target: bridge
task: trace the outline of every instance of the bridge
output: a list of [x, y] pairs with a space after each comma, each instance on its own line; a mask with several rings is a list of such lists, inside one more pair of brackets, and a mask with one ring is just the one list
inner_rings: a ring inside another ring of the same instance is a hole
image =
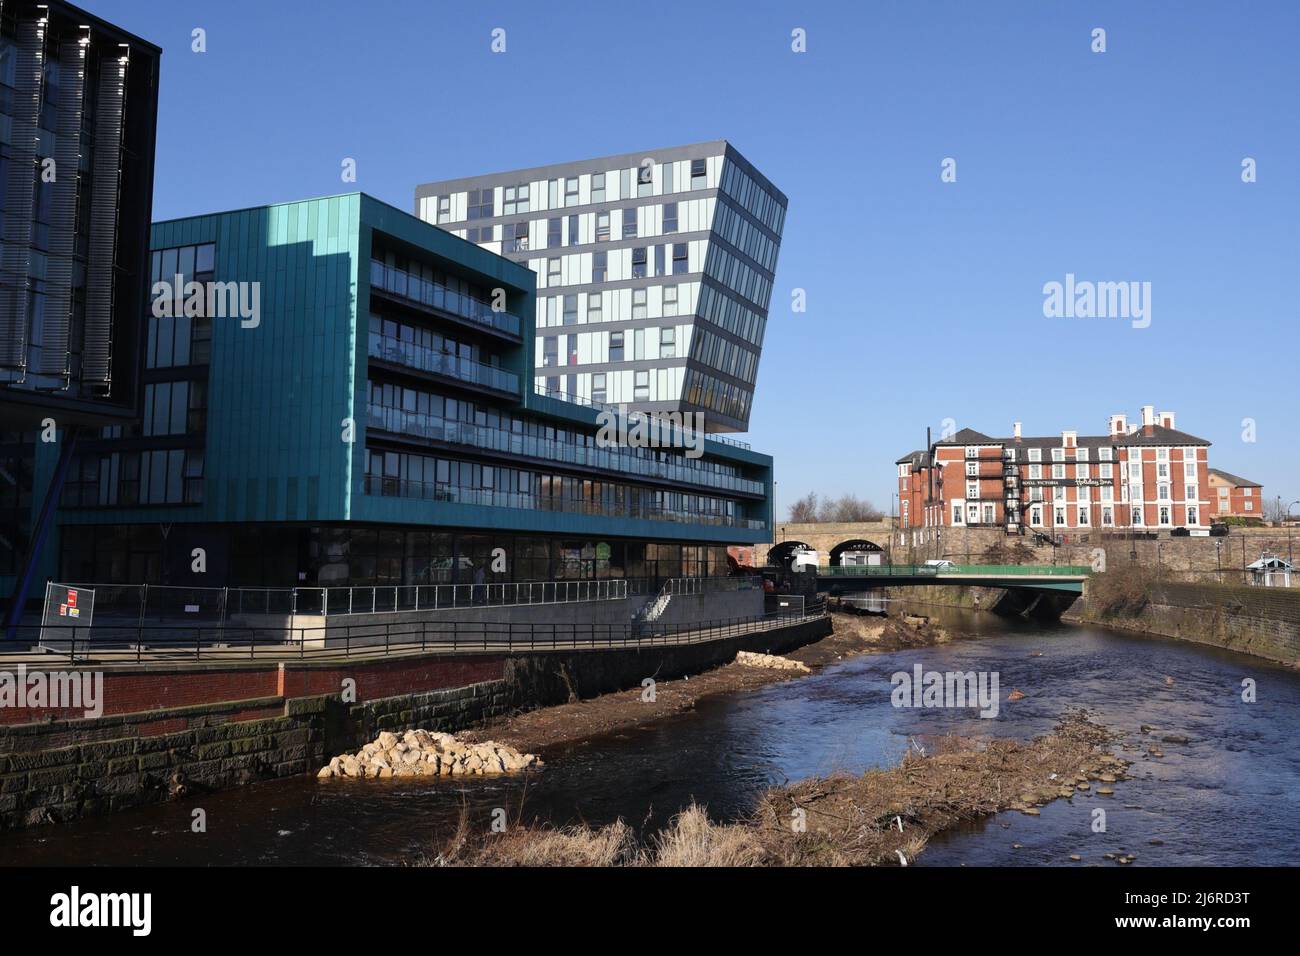
[[946, 585], [1028, 589], [1083, 594], [1083, 584], [1092, 572], [1089, 566], [1030, 565], [909, 565], [888, 564], [869, 566], [843, 566], [821, 567], [817, 569], [817, 589], [833, 595], [887, 587], [926, 585]]
[[857, 593], [883, 588], [936, 585], [1003, 589], [1004, 594], [990, 609], [1007, 616], [1024, 616], [1047, 620], [1057, 619], [1084, 591], [1084, 585], [1092, 570], [1087, 566], [1026, 565], [952, 565], [882, 565], [818, 567], [816, 574], [816, 590], [833, 596]]

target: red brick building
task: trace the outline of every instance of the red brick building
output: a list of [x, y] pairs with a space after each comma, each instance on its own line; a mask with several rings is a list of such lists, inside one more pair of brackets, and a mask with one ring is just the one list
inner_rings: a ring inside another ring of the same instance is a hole
[[1236, 517], [1264, 520], [1263, 490], [1260, 484], [1218, 469], [1209, 469], [1209, 478], [1208, 482], [1212, 499], [1213, 514], [1215, 518]]
[[1017, 421], [1010, 437], [993, 437], [969, 428], [934, 443], [928, 451], [915, 451], [897, 460], [900, 530], [939, 527], [1000, 527], [1010, 534], [1108, 529], [1143, 530], [1208, 528], [1213, 517], [1208, 466], [1209, 441], [1177, 430], [1173, 411], [1156, 414], [1153, 406], [1143, 406], [1140, 423], [1130, 424], [1124, 414], [1111, 415], [1106, 435], [1082, 436], [1070, 429], [1049, 437], [1023, 437]]

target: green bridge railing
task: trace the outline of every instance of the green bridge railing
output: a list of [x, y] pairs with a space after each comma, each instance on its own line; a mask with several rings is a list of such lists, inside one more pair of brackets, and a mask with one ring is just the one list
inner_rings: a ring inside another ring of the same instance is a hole
[[817, 576], [834, 577], [887, 576], [954, 576], [958, 575], [981, 576], [1085, 576], [1092, 573], [1091, 566], [1033, 565], [953, 565], [943, 566], [907, 564], [891, 565], [818, 567]]

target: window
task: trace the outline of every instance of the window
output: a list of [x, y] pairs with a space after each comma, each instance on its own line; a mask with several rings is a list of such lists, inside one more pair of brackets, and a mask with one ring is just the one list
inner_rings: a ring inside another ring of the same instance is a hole
[[1140, 526], [1144, 524], [1143, 513], [1143, 509], [1139, 506], [1131, 508], [1131, 525]]
[[1189, 507], [1187, 511], [1187, 520], [1189, 524], [1194, 525], [1198, 524], [1198, 513], [1196, 507]]
[[1062, 463], [1056, 463], [1052, 465], [1052, 479], [1065, 479], [1065, 465]]
[[637, 196], [643, 196], [651, 195], [653, 191], [653, 162], [648, 161], [639, 165], [636, 172], [637, 178]]
[[978, 476], [978, 463], [974, 461], [968, 461], [966, 464], [966, 475], [973, 477]]
[[1099, 459], [1102, 461], [1112, 461], [1112, 449], [1108, 447], [1099, 448]]
[[632, 274], [632, 278], [645, 278], [647, 275], [647, 247], [638, 247], [631, 250]]
[[1057, 447], [1051, 449], [1051, 457], [1053, 462], [1060, 462], [1064, 461], [1064, 449]]
[[1168, 462], [1159, 462], [1157, 465], [1157, 479], [1168, 479], [1170, 475], [1169, 466]]
[[565, 197], [564, 206], [574, 206], [578, 204], [579, 198], [578, 179], [575, 177], [564, 180]]
[[579, 215], [570, 215], [568, 218], [568, 240], [567, 245], [573, 246], [579, 244], [580, 231], [579, 226]]
[[564, 325], [574, 325], [578, 323], [577, 312], [577, 294], [563, 295], [563, 313], [562, 320]]
[[606, 373], [594, 373], [592, 379], [592, 390], [591, 397], [592, 401], [598, 404], [605, 404], [607, 399]]
[[606, 281], [608, 273], [608, 256], [607, 252], [601, 251], [593, 254], [592, 282], [602, 282]]
[[624, 332], [614, 332], [610, 334], [609, 353], [609, 362], [620, 362], [624, 360]]
[[503, 224], [503, 251], [507, 253], [527, 251], [529, 247], [529, 224], [526, 220], [514, 223]]
[[558, 337], [551, 336], [543, 339], [543, 366], [553, 366], [558, 364]]
[[705, 188], [707, 183], [706, 176], [706, 159], [695, 159], [691, 161], [690, 173], [691, 177], [691, 189], [700, 189]]
[[1042, 476], [1042, 471], [1041, 464], [1029, 464], [1029, 478], [1033, 480], [1041, 480]]
[[632, 319], [644, 319], [648, 317], [647, 302], [647, 289], [634, 289], [632, 292]]
[[1159, 509], [1159, 523], [1162, 525], [1166, 525], [1170, 523], [1170, 510], [1168, 506], [1161, 506]]
[[1243, 510], [1248, 511], [1253, 511], [1253, 501], [1243, 501]]
[[634, 373], [634, 401], [640, 402], [649, 400], [649, 371], [638, 371]]
[[1078, 447], [1076, 450], [1076, 461], [1085, 461], [1089, 459], [1089, 449], [1085, 447]]
[[555, 248], [562, 245], [562, 220], [557, 217], [547, 219], [547, 248]]
[[978, 482], [966, 482], [966, 498], [979, 498], [979, 486]]
[[1030, 448], [1028, 451], [1028, 461], [1033, 462], [1041, 462], [1041, 449], [1035, 448]]
[[468, 213], [468, 219], [493, 218], [494, 192], [493, 188], [485, 188], [481, 190], [470, 190], [467, 195]]
[[622, 229], [622, 237], [625, 239], [632, 238], [636, 238], [638, 233], [638, 220], [637, 209], [634, 207], [623, 210]]
[[675, 327], [669, 326], [660, 328], [660, 358], [671, 358], [675, 357]]
[[1103, 506], [1101, 511], [1102, 525], [1108, 527], [1113, 526], [1113, 509], [1109, 506]]
[[547, 279], [546, 283], [548, 287], [558, 286], [562, 284], [561, 258], [552, 258], [547, 260]]
[[437, 223], [445, 223], [451, 221], [450, 196], [438, 197]]
[[510, 215], [518, 213], [525, 213], [529, 211], [529, 184], [523, 184], [509, 187], [504, 190], [503, 215]]
[[587, 322], [598, 322], [603, 320], [603, 293], [588, 293], [587, 300]]
[[663, 234], [674, 233], [678, 231], [678, 203], [673, 202], [671, 203], [666, 203], [663, 208]]
[[1088, 464], [1078, 463], [1076, 465], [1076, 479], [1082, 479], [1087, 480], [1090, 476], [1090, 468]]
[[966, 446], [965, 451], [965, 458], [978, 458], [979, 450], [977, 446]]
[[1078, 507], [1078, 526], [1087, 526], [1089, 523], [1089, 509], [1086, 507]]
[[1109, 463], [1101, 463], [1099, 466], [1099, 478], [1109, 480], [1113, 479], [1113, 464]]
[[672, 249], [672, 275], [683, 274], [688, 273], [688, 247], [686, 243], [674, 243]]
[[1066, 511], [1064, 507], [1057, 507], [1054, 511], [1054, 525], [1066, 525]]
[[678, 290], [677, 286], [665, 286], [663, 289], [663, 316], [675, 316], [679, 314], [678, 309]]
[[[606, 173], [592, 173], [591, 188], [591, 199], [592, 203], [600, 203], [605, 201], [606, 197]], [[606, 227], [608, 227], [608, 218], [606, 214]]]
[[1041, 526], [1043, 522], [1042, 515], [1043, 514], [1041, 505], [1032, 505], [1030, 511], [1030, 524], [1037, 526]]
[[[962, 513], [963, 509], [960, 503], [953, 504], [952, 520], [954, 525], [958, 525], [962, 524]], [[906, 503], [904, 503], [904, 508], [906, 508]]]
[[610, 216], [608, 212], [597, 213], [596, 222], [596, 241], [608, 241], [610, 238]]

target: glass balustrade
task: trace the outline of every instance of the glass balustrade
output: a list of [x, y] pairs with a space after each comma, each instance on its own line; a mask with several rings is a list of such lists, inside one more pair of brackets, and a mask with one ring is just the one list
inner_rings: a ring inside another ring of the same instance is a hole
[[766, 488], [763, 482], [675, 463], [642, 458], [625, 448], [601, 448], [546, 439], [506, 430], [445, 419], [441, 417], [371, 404], [368, 408], [370, 426], [393, 433], [562, 463], [592, 467], [634, 475], [694, 484], [722, 490], [763, 495]]
[[608, 502], [500, 491], [493, 489], [473, 489], [447, 484], [415, 481], [367, 474], [364, 483], [365, 493], [372, 494], [462, 504], [579, 514], [659, 520], [709, 526], [723, 526], [761, 530], [767, 527], [763, 521], [727, 515], [694, 513], [673, 509], [640, 506], [635, 504], [623, 509], [611, 507]]
[[489, 303], [467, 294], [450, 289], [440, 283], [410, 274], [402, 270], [387, 266], [377, 260], [371, 260], [371, 286], [405, 299], [485, 325], [517, 337], [521, 335], [522, 323], [520, 317], [507, 311], [494, 311]]
[[451, 353], [436, 350], [387, 336], [369, 333], [368, 353], [371, 357], [437, 374], [443, 375], [467, 382], [517, 394], [519, 393], [519, 376], [507, 370], [466, 359]]

